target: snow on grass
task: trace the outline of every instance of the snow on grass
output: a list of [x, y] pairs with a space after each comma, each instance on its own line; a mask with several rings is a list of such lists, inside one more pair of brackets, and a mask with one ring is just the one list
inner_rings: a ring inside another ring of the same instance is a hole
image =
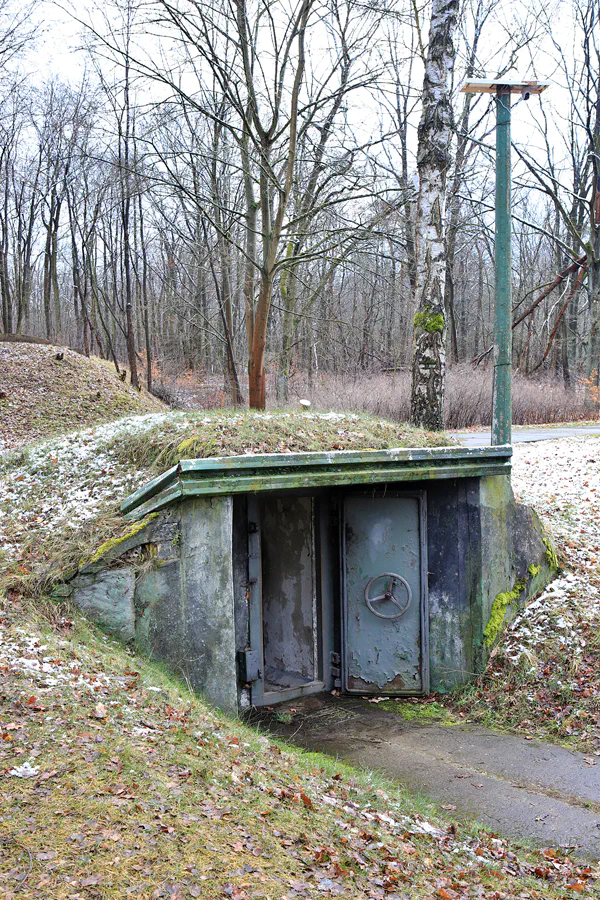
[[476, 719], [490, 725], [507, 727], [543, 738], [557, 739], [600, 756], [600, 437], [577, 437], [566, 439], [517, 444], [514, 449], [512, 481], [517, 500], [535, 508], [546, 528], [553, 534], [564, 570], [543, 592], [519, 613], [494, 650], [487, 669], [475, 690], [468, 688], [458, 700], [458, 705]]
[[[551, 638], [569, 647], [574, 654], [581, 654], [587, 644], [580, 634], [580, 620], [597, 621], [600, 614], [600, 438], [590, 437], [522, 444], [515, 446], [513, 477], [513, 486], [517, 499], [535, 508], [544, 523], [553, 534], [566, 560], [568, 571], [554, 582], [517, 617], [510, 630], [510, 644], [521, 639], [521, 645], [530, 650]], [[507, 643], [507, 653], [511, 656], [511, 649]]]
[[29, 588], [37, 581], [45, 587], [70, 570], [74, 563], [120, 529], [119, 504], [129, 494], [181, 458], [236, 455], [254, 453], [440, 445], [448, 440], [443, 436], [356, 414], [301, 412], [278, 412], [272, 413], [219, 411], [215, 412], [161, 412], [130, 417], [64, 436], [16, 452], [0, 455], [0, 565], [0, 585], [18, 588], [29, 579]]
[[156, 413], [126, 419], [89, 429], [58, 439], [52, 439], [29, 449], [25, 453], [0, 456], [0, 546], [6, 562], [22, 559], [34, 538], [33, 552], [37, 553], [46, 542], [53, 543], [58, 535], [73, 534], [85, 524], [93, 521], [106, 511], [116, 512], [119, 502], [148, 478], [148, 472], [138, 471], [120, 458], [114, 444], [129, 435], [147, 432], [165, 423], [168, 414]]

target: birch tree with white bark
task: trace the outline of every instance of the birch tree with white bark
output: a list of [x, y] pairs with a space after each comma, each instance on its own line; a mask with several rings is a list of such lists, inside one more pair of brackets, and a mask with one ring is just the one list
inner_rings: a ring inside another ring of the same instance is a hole
[[416, 227], [416, 312], [414, 320], [411, 413], [412, 424], [434, 430], [443, 429], [444, 384], [446, 356], [446, 317], [444, 301], [444, 289], [446, 262], [444, 225], [447, 175], [451, 162], [451, 143], [453, 132], [451, 89], [455, 58], [453, 38], [457, 22], [458, 0], [433, 0], [422, 95], [422, 113], [418, 131], [417, 165], [419, 180]]

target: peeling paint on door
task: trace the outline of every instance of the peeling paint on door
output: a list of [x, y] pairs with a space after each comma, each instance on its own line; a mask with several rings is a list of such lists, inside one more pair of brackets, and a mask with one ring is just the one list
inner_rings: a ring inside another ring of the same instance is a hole
[[419, 694], [428, 690], [426, 639], [427, 635], [426, 596], [424, 571], [426, 555], [424, 497], [419, 494], [408, 496], [347, 496], [344, 503], [343, 546], [345, 594], [344, 601], [344, 631], [345, 645], [344, 660], [345, 688], [350, 692], [394, 694]]

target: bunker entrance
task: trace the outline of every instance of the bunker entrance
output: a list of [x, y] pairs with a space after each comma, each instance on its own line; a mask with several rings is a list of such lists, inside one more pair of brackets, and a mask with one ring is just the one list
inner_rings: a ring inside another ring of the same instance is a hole
[[319, 644], [320, 634], [316, 586], [314, 518], [314, 502], [310, 497], [264, 498], [260, 504], [263, 648], [264, 660], [264, 692], [269, 693], [302, 688], [319, 682]]
[[252, 704], [257, 705], [272, 703], [321, 690], [326, 686], [323, 677], [323, 633], [320, 595], [317, 589], [318, 557], [318, 542], [316, 532], [316, 499], [309, 496], [271, 496], [248, 500], [249, 633], [251, 650], [247, 676], [252, 685]]
[[398, 695], [423, 693], [428, 690], [425, 492], [324, 491], [310, 495], [266, 495], [248, 501], [249, 648], [242, 652], [242, 680], [250, 687], [252, 705], [272, 704], [322, 690], [340, 689], [349, 693]]
[[[193, 687], [222, 708], [233, 710], [269, 705], [325, 690], [387, 697], [450, 689], [484, 668], [489, 648], [488, 624], [497, 596], [516, 584], [524, 584], [523, 599], [541, 589], [552, 575], [547, 540], [532, 510], [515, 504], [510, 485], [510, 447], [479, 448], [443, 447], [246, 456], [221, 459], [184, 460], [129, 497], [122, 511], [142, 521], [120, 545], [117, 556], [83, 567], [70, 586], [77, 604], [111, 633], [135, 637], [137, 646], [186, 675]], [[156, 566], [138, 573], [124, 554], [149, 543], [156, 549]], [[118, 555], [124, 558], [120, 568], [111, 566]]]

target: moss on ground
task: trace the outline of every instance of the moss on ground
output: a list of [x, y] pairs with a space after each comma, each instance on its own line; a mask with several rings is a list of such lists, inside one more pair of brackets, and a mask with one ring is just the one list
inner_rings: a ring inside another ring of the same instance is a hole
[[388, 711], [400, 716], [406, 721], [424, 724], [435, 723], [439, 725], [450, 726], [458, 724], [460, 720], [444, 706], [434, 700], [425, 700], [421, 702], [408, 699], [389, 699], [378, 704], [378, 708]]

